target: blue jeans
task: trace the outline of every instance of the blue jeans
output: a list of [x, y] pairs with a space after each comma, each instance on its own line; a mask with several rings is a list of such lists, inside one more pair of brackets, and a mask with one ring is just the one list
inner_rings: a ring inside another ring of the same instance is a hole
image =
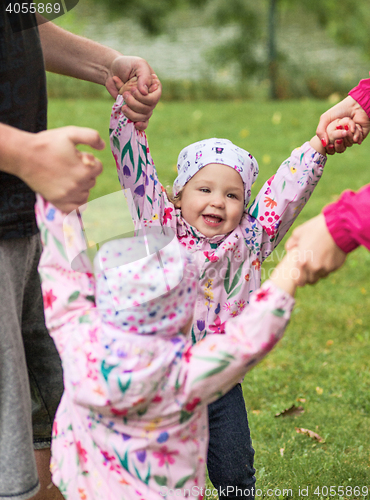
[[207, 461], [208, 473], [214, 487], [218, 490], [220, 498], [228, 498], [228, 500], [249, 500], [254, 499], [255, 487], [254, 451], [252, 447], [246, 409], [241, 384], [237, 385], [223, 396], [208, 406], [210, 435]]

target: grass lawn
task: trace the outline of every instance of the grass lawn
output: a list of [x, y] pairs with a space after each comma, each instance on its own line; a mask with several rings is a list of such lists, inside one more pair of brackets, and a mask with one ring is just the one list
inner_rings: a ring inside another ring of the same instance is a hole
[[[352, 253], [341, 270], [316, 285], [298, 290], [295, 310], [283, 340], [273, 353], [245, 377], [243, 386], [253, 442], [256, 453], [255, 460], [258, 494], [267, 498], [300, 498], [319, 499], [328, 496], [338, 499], [370, 498], [362, 488], [370, 485], [370, 369], [370, 254], [361, 248]], [[178, 152], [191, 142], [210, 137], [225, 137], [251, 152], [259, 161], [260, 173], [254, 189], [255, 194], [293, 149], [311, 138], [314, 133], [321, 113], [330, 106], [326, 101], [302, 100], [276, 103], [245, 101], [225, 102], [159, 103], [151, 119], [147, 132], [152, 155], [156, 163], [160, 179], [164, 185], [173, 183]], [[355, 146], [342, 155], [329, 157], [323, 178], [297, 221], [301, 223], [318, 213], [325, 204], [334, 200], [345, 188], [356, 190], [370, 181], [369, 155], [370, 139], [362, 147]], [[63, 100], [51, 99], [49, 109], [49, 128], [73, 124], [96, 128], [108, 143], [110, 100]], [[116, 174], [115, 164], [108, 145], [105, 151], [96, 153], [104, 165], [104, 172], [99, 178], [91, 196], [95, 198], [120, 189]], [[278, 413], [294, 404], [305, 409], [299, 416], [274, 417]], [[265, 273], [281, 258], [283, 249], [281, 245], [264, 265]], [[297, 434], [296, 428], [309, 429], [324, 438], [321, 443], [305, 434]]]

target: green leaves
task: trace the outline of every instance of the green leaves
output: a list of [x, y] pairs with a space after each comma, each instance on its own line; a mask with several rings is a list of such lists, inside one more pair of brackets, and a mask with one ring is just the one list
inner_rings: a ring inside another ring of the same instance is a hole
[[227, 299], [229, 299], [234, 296], [238, 293], [241, 287], [241, 284], [237, 286], [240, 280], [243, 266], [244, 262], [241, 263], [236, 272], [232, 280], [231, 284], [230, 285], [231, 266], [231, 262], [229, 258], [227, 258], [228, 263], [227, 268], [227, 269], [224, 280], [224, 286], [225, 290], [228, 295]]
[[167, 484], [167, 477], [165, 476], [160, 476], [156, 475], [155, 474], [154, 479], [159, 486], [166, 486]]
[[122, 384], [121, 380], [122, 379], [118, 378], [118, 385], [122, 393], [125, 393], [128, 389], [130, 387], [131, 381], [131, 376], [130, 376], [125, 384]]
[[187, 475], [189, 476], [185, 476], [182, 478], [176, 483], [174, 488], [177, 489], [182, 488], [188, 480], [192, 478], [194, 476], [192, 475]]
[[118, 149], [119, 152], [120, 150], [120, 143], [117, 137], [118, 136], [113, 136], [113, 146]]
[[68, 299], [68, 303], [70, 303], [74, 301], [79, 297], [80, 293], [79, 291], [76, 291], [74, 292], [70, 295]]
[[107, 365], [105, 362], [105, 360], [103, 360], [101, 366], [101, 372], [105, 380], [108, 381], [109, 374], [110, 374], [112, 370], [118, 366], [119, 365]]
[[134, 158], [132, 149], [130, 141], [130, 139], [123, 148], [122, 150], [121, 157], [121, 163], [124, 163], [124, 158], [128, 152], [129, 155], [131, 164], [134, 166]]
[[116, 455], [122, 467], [129, 472], [130, 472], [129, 468], [128, 459], [128, 450], [126, 450], [124, 457], [121, 457], [117, 451], [113, 448]]
[[53, 239], [56, 246], [58, 250], [65, 260], [68, 261], [68, 259], [64, 249], [64, 247], [58, 239], [53, 236]]

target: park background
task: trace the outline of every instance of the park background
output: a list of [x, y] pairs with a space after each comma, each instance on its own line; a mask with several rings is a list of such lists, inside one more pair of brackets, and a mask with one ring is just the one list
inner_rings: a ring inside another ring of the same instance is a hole
[[[366, 78], [370, 69], [370, 5], [366, 2], [319, 0], [300, 2], [292, 0], [198, 0], [138, 0], [134, 3], [123, 0], [81, 0], [75, 8], [54, 22], [65, 28], [110, 46], [128, 55], [140, 56], [148, 60], [163, 83], [163, 97], [154, 112], [147, 130], [148, 139], [161, 182], [167, 186], [175, 179], [177, 154], [189, 143], [208, 137], [225, 137], [251, 152], [259, 161], [260, 175], [253, 189], [254, 195], [292, 150], [313, 136], [321, 113], [343, 97], [362, 78]], [[269, 488], [278, 494], [272, 498], [300, 498], [299, 489], [308, 487], [308, 499], [330, 496], [339, 499], [370, 498], [362, 494], [370, 484], [370, 405], [369, 401], [370, 317], [369, 253], [361, 247], [351, 254], [342, 269], [316, 285], [298, 290], [295, 309], [284, 338], [272, 354], [245, 377], [243, 386], [254, 446], [257, 486], [265, 496]], [[119, 190], [114, 161], [109, 149], [108, 128], [112, 100], [104, 88], [56, 75], [49, 75], [49, 128], [73, 124], [97, 128], [107, 143], [107, 149], [96, 153], [105, 169], [91, 195], [91, 199]], [[357, 190], [370, 179], [369, 161], [370, 141], [355, 147], [329, 158], [323, 177], [295, 226], [318, 214], [324, 205], [336, 199], [344, 189]], [[264, 278], [282, 257], [285, 240], [263, 266]], [[275, 417], [294, 405], [302, 409]], [[307, 429], [318, 435], [297, 433], [297, 428]], [[283, 490], [292, 489], [293, 496]]]

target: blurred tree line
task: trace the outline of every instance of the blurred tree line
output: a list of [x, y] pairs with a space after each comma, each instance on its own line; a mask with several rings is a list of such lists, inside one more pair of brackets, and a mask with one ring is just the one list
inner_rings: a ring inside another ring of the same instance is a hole
[[[356, 47], [366, 55], [370, 55], [370, 3], [352, 0], [341, 2], [333, 0], [264, 0], [193, 0], [91, 0], [97, 4], [104, 5], [113, 15], [120, 14], [134, 19], [150, 34], [154, 36], [166, 31], [166, 22], [170, 14], [176, 10], [197, 9], [205, 14], [209, 24], [216, 26], [232, 24], [236, 27], [234, 37], [219, 45], [213, 51], [213, 62], [221, 68], [233, 61], [237, 64], [242, 78], [260, 74], [269, 77], [271, 84], [271, 98], [279, 97], [279, 81], [281, 62], [284, 57], [277, 49], [276, 36], [279, 19], [284, 12], [296, 12], [302, 23], [306, 23], [305, 12], [315, 19], [318, 23], [338, 44]], [[261, 44], [261, 40], [265, 45], [267, 57], [261, 58], [256, 46]]]

